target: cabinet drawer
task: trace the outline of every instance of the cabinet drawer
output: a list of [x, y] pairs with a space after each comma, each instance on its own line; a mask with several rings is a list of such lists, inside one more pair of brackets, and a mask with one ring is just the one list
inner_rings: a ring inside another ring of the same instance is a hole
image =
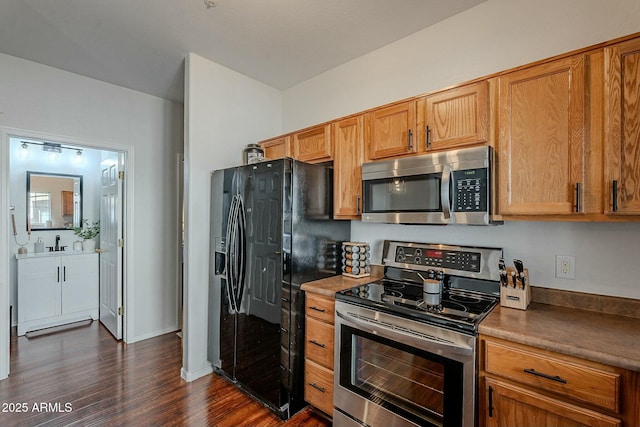
[[334, 349], [334, 326], [310, 317], [306, 317], [306, 344], [305, 349], [307, 358], [317, 363], [330, 369], [333, 369]]
[[305, 315], [333, 324], [334, 322], [334, 316], [335, 300], [331, 298], [310, 293], [306, 293], [306, 298]]
[[333, 371], [323, 367], [309, 360], [305, 360], [305, 400], [313, 406], [332, 416], [333, 412]]
[[557, 358], [528, 347], [499, 343], [488, 340], [485, 343], [485, 370], [490, 373], [522, 383], [538, 387], [544, 390], [556, 392], [569, 398], [593, 404], [603, 408], [618, 412], [620, 405], [620, 375], [593, 367], [575, 360], [563, 360], [559, 354]]

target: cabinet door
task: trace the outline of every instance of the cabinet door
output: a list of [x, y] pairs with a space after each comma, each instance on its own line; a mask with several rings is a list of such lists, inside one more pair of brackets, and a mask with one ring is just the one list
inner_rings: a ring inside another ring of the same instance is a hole
[[600, 427], [607, 427], [622, 426], [621, 420], [587, 409], [545, 396], [525, 388], [485, 377], [485, 386], [483, 391], [486, 395], [486, 399], [482, 399], [488, 406], [484, 409], [486, 425], [490, 427], [533, 426], [548, 426], [581, 427], [585, 426]]
[[18, 261], [18, 321], [23, 322], [56, 316], [61, 314], [61, 307], [60, 292], [61, 280], [60, 257], [44, 257], [29, 259], [22, 259]]
[[499, 165], [500, 193], [499, 208], [501, 214], [540, 215], [570, 215], [575, 213], [579, 204], [580, 213], [584, 213], [584, 203], [576, 204], [576, 185], [584, 182], [585, 75], [585, 60], [582, 54], [510, 73], [499, 78]]
[[293, 157], [298, 160], [308, 162], [320, 162], [332, 160], [333, 154], [331, 139], [330, 124], [319, 126], [302, 132], [295, 133], [293, 136]]
[[605, 214], [640, 214], [640, 39], [633, 39], [605, 49], [605, 169], [606, 191]]
[[425, 134], [427, 150], [435, 150], [461, 147], [466, 145], [486, 143], [488, 139], [488, 82], [484, 81], [474, 84], [455, 88], [433, 94], [426, 97], [425, 116], [426, 125]]
[[288, 135], [276, 138], [267, 141], [259, 142], [264, 151], [264, 157], [268, 159], [278, 159], [291, 156], [291, 135]]
[[361, 213], [362, 181], [363, 141], [363, 116], [358, 116], [333, 123], [334, 147], [334, 218], [339, 219], [356, 219], [360, 217]]
[[366, 149], [365, 158], [369, 161], [410, 154], [418, 152], [418, 147], [415, 140], [416, 116], [416, 100], [406, 102], [382, 108], [373, 111], [367, 114], [366, 119]]
[[62, 257], [62, 266], [61, 279], [62, 287], [61, 292], [62, 314], [67, 314], [87, 310], [97, 309], [99, 304], [98, 267], [98, 253], [91, 253], [89, 254], [84, 254]]
[[61, 191], [62, 199], [62, 206], [63, 216], [72, 216], [74, 212], [74, 195], [73, 191]]

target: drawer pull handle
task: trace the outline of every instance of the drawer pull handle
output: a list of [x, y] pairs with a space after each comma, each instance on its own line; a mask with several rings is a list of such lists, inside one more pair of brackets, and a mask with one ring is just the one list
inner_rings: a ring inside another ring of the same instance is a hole
[[564, 379], [559, 376], [553, 376], [535, 371], [536, 370], [532, 368], [530, 369], [524, 369], [524, 372], [530, 374], [547, 379], [558, 382], [564, 384], [568, 383], [566, 382], [568, 381]]
[[324, 309], [318, 308], [314, 306], [310, 306], [310, 309], [320, 312], [324, 313], [325, 312], [327, 311]]
[[314, 340], [310, 340], [310, 344], [311, 343], [322, 348], [325, 348], [325, 344], [320, 343]]
[[322, 393], [325, 393], [325, 388], [319, 386], [314, 383], [308, 383], [310, 386], [316, 389]]
[[493, 416], [493, 389], [490, 385], [488, 388], [488, 415], [491, 419]]

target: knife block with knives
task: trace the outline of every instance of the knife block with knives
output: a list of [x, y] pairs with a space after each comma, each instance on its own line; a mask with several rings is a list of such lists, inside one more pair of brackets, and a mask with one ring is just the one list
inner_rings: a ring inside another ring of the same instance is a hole
[[505, 268], [503, 263], [500, 265], [501, 269], [500, 306], [524, 310], [526, 310], [531, 301], [531, 292], [528, 269], [522, 268], [522, 263], [515, 260], [517, 268], [509, 267]]

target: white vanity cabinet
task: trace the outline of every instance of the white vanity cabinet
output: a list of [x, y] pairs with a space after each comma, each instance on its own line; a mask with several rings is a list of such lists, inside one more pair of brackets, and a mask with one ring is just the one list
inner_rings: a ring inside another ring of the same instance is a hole
[[17, 255], [18, 271], [18, 335], [22, 335], [31, 330], [35, 330], [90, 318], [98, 320], [99, 298], [99, 262], [97, 253], [50, 253]]

